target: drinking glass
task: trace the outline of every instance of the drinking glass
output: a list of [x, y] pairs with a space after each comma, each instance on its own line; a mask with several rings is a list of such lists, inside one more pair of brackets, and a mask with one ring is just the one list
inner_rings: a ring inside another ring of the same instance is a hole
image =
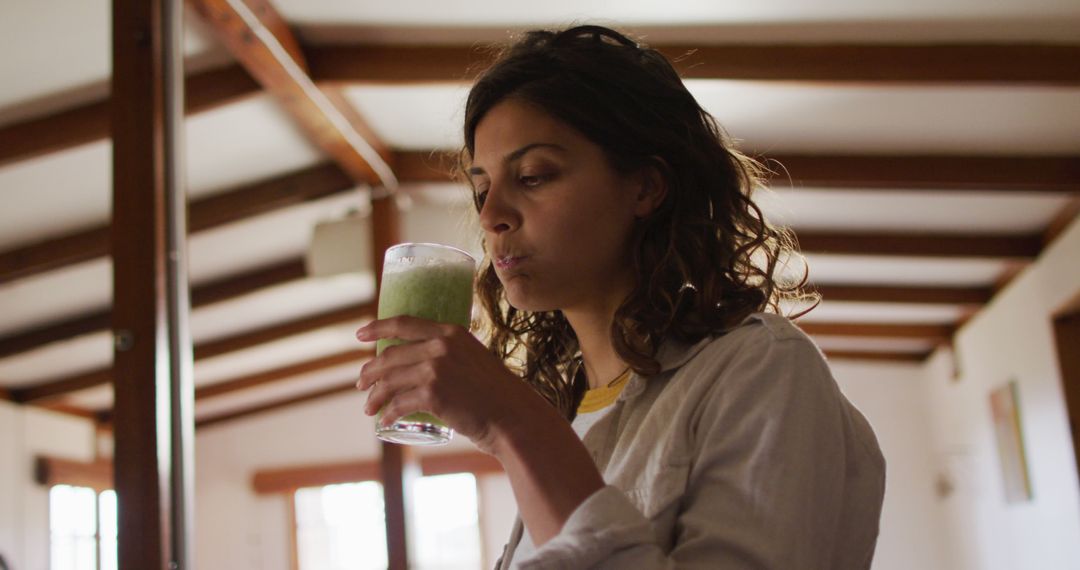
[[[418, 243], [403, 243], [387, 249], [383, 266], [378, 308], [378, 318], [383, 319], [401, 315], [408, 315], [469, 328], [471, 315], [475, 259], [460, 249], [440, 244]], [[441, 445], [450, 441], [454, 432], [438, 418], [426, 412], [418, 412], [401, 417], [390, 426], [377, 428], [376, 434], [379, 439], [390, 442], [409, 445]], [[376, 346], [377, 355], [387, 347], [405, 342], [397, 339], [379, 339]], [[382, 418], [381, 409], [376, 418]]]

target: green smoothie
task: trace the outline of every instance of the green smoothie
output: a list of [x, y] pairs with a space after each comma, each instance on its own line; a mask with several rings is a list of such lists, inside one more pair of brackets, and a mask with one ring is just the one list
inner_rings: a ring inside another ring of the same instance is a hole
[[[401, 315], [408, 315], [445, 323], [455, 324], [468, 328], [471, 320], [473, 268], [471, 264], [442, 262], [410, 267], [388, 267], [384, 270], [378, 309], [378, 318], [383, 319]], [[401, 421], [428, 423], [444, 426], [442, 421], [427, 413], [416, 413], [402, 417]], [[377, 343], [377, 353], [381, 353], [383, 348], [404, 342], [396, 339], [379, 339]]]

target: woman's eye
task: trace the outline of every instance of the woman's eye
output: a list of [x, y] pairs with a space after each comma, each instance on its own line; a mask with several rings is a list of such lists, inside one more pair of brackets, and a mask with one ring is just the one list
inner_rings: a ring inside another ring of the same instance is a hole
[[523, 175], [518, 178], [521, 184], [527, 187], [532, 187], [540, 185], [544, 181], [546, 177], [542, 175]]
[[488, 194], [488, 190], [483, 190], [477, 191], [474, 197], [477, 207], [482, 206], [485, 202]]

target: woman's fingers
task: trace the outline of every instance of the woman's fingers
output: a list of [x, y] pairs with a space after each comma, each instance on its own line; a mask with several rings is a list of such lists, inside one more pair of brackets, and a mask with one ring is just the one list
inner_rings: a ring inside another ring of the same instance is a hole
[[430, 386], [435, 377], [435, 371], [433, 365], [429, 362], [421, 362], [421, 363], [409, 366], [397, 367], [378, 377], [374, 383], [365, 405], [365, 413], [372, 415], [387, 403], [402, 394], [413, 391], [420, 390], [427, 394], [431, 393]]
[[440, 336], [448, 336], [453, 333], [454, 328], [462, 328], [457, 325], [443, 323], [415, 317], [402, 315], [386, 319], [373, 321], [357, 330], [356, 337], [362, 341], [370, 341], [387, 338], [393, 338], [408, 341], [418, 341]]
[[380, 426], [385, 427], [392, 425], [395, 421], [404, 416], [417, 412], [422, 411], [439, 415], [435, 411], [430, 409], [429, 400], [424, 393], [422, 389], [415, 389], [397, 394], [384, 408], [382, 416], [380, 420]]
[[373, 415], [382, 410], [382, 422], [385, 426], [404, 415], [420, 411], [434, 413], [465, 437], [483, 437], [493, 429], [491, 422], [503, 417], [498, 408], [507, 406], [493, 404], [508, 400], [507, 387], [513, 384], [514, 375], [464, 327], [412, 317], [403, 316], [375, 321], [357, 331], [357, 338], [366, 341], [390, 338], [403, 340], [404, 344], [387, 347], [377, 357], [362, 365], [357, 388], [370, 391], [365, 407], [366, 414]]
[[442, 337], [421, 342], [417, 342], [407, 345], [399, 345], [388, 347], [377, 357], [368, 361], [362, 366], [357, 385], [361, 390], [366, 390], [380, 380], [382, 376], [390, 373], [393, 369], [415, 365], [445, 356], [449, 351], [446, 340]]

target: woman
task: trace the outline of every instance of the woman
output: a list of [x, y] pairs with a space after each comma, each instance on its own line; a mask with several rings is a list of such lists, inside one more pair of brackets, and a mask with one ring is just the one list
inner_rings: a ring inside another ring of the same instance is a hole
[[533, 32], [508, 50], [475, 82], [466, 107], [463, 167], [473, 188], [487, 255], [476, 286], [489, 326], [487, 347], [460, 327], [405, 317], [376, 321], [357, 331], [358, 339], [398, 338], [416, 342], [388, 349], [363, 367], [358, 387], [370, 390], [365, 410], [369, 415], [385, 405], [383, 423], [418, 410], [431, 411], [502, 463], [511, 483], [521, 516], [499, 568], [868, 568], [873, 555], [884, 485], [884, 463], [870, 425], [840, 393], [816, 345], [776, 311], [781, 300], [800, 300], [802, 281], [784, 283], [778, 267], [791, 252], [784, 233], [767, 225], [749, 196], [759, 180], [753, 163], [736, 152], [662, 56], [605, 27], [585, 26], [558, 32]]

